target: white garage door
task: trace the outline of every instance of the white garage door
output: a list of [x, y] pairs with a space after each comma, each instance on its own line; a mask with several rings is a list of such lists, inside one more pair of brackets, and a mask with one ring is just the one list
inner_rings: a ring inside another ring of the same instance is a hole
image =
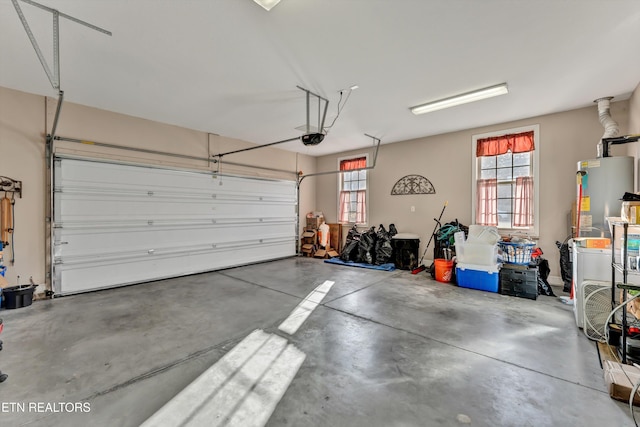
[[223, 268], [296, 255], [296, 182], [217, 175], [209, 173], [57, 157], [54, 170], [54, 261], [53, 282], [55, 295], [64, 295]]

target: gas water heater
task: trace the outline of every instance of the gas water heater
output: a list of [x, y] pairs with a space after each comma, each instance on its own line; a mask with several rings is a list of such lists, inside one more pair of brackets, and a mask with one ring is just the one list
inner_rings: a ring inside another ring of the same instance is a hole
[[[582, 173], [582, 202], [580, 208], [580, 237], [611, 237], [606, 217], [619, 217], [622, 204], [621, 199], [625, 192], [634, 192], [634, 158], [629, 156], [619, 156], [617, 157], [604, 157], [590, 160], [578, 161], [577, 166], [578, 173]], [[580, 193], [580, 185], [578, 185], [578, 196]]]

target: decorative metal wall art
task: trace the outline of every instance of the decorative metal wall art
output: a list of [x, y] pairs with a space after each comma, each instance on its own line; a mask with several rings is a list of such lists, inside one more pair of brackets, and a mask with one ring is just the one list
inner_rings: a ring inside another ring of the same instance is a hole
[[428, 179], [419, 175], [407, 175], [396, 182], [391, 191], [391, 195], [403, 195], [426, 194], [435, 194], [436, 192], [434, 187]]

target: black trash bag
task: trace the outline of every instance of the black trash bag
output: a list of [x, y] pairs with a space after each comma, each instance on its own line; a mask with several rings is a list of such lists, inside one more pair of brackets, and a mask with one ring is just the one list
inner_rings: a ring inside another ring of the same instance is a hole
[[374, 259], [373, 255], [375, 252], [375, 227], [371, 227], [370, 229], [362, 233], [358, 245], [358, 258], [357, 262], [372, 264], [374, 263]]
[[626, 192], [625, 192], [621, 200], [624, 201], [640, 201], [640, 195], [634, 193]]
[[572, 284], [572, 262], [570, 253], [569, 246], [566, 240], [562, 243], [556, 240], [556, 245], [560, 252], [560, 267], [561, 277], [563, 281], [563, 292], [570, 292]]
[[389, 238], [391, 238], [397, 234], [398, 234], [398, 231], [395, 225], [394, 224], [390, 224], [388, 234], [389, 234]]
[[555, 297], [553, 290], [548, 282], [548, 277], [550, 273], [550, 269], [548, 260], [540, 257], [536, 257], [533, 261], [538, 268], [537, 285], [539, 295], [551, 296]]
[[346, 262], [349, 261], [355, 261], [358, 256], [358, 250], [357, 250], [360, 239], [360, 234], [355, 225], [349, 230], [340, 258], [340, 259]]
[[[376, 234], [375, 255], [375, 264], [380, 265], [388, 263], [392, 257], [393, 249], [391, 243], [391, 237], [382, 224], [381, 224]], [[390, 229], [393, 225], [392, 223]]]

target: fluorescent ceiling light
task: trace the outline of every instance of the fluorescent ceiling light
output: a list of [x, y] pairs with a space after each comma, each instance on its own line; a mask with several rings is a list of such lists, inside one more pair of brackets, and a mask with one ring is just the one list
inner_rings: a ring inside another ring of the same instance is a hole
[[254, 0], [255, 4], [256, 3], [262, 7], [266, 10], [269, 11], [274, 7], [281, 1], [279, 0]]
[[507, 83], [501, 84], [481, 89], [450, 97], [439, 100], [426, 103], [416, 106], [410, 108], [411, 112], [416, 115], [434, 111], [451, 107], [467, 103], [473, 102], [492, 97], [507, 94], [508, 92]]

